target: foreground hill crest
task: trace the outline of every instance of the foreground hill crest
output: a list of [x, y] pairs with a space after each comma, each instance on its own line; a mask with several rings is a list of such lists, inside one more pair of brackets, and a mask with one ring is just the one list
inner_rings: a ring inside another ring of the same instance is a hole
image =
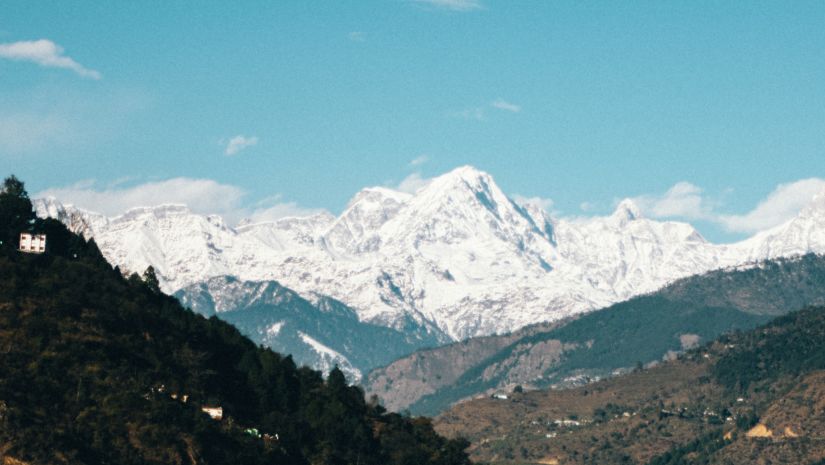
[[357, 194], [338, 218], [326, 214], [230, 227], [219, 217], [198, 215], [179, 205], [133, 209], [112, 219], [65, 205], [54, 199], [36, 200], [37, 215], [57, 218], [85, 236], [95, 238], [108, 260], [124, 269], [138, 271], [154, 265], [165, 291], [170, 292], [218, 276], [234, 276], [242, 280], [275, 280], [303, 295], [321, 294], [337, 299], [356, 310], [361, 320], [398, 329], [413, 323], [455, 340], [515, 330], [529, 324], [555, 320], [652, 291], [679, 278], [715, 269], [808, 252], [825, 252], [825, 209], [818, 208], [821, 198], [790, 222], [735, 244], [709, 244], [690, 224], [646, 219], [630, 200], [622, 201], [611, 216], [575, 220], [555, 219], [536, 205], [523, 205], [507, 196], [488, 174], [466, 165], [434, 179], [412, 195], [385, 188], [367, 188]]

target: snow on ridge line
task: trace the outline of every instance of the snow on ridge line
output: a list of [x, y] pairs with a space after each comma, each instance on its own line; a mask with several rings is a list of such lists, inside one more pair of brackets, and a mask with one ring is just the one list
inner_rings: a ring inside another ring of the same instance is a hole
[[321, 359], [321, 363], [319, 365], [323, 367], [322, 371], [326, 374], [335, 366], [338, 366], [344, 373], [348, 374], [357, 381], [362, 380], [362, 374], [360, 370], [352, 366], [348, 359], [338, 352], [321, 343], [305, 333], [298, 331], [298, 335], [304, 343], [308, 345], [318, 354]]
[[266, 328], [266, 333], [268, 337], [275, 337], [279, 335], [281, 330], [285, 324], [285, 321], [282, 320], [273, 324]]
[[[158, 271], [164, 291], [171, 291], [221, 275], [232, 275], [243, 281], [276, 281], [303, 296], [324, 295], [341, 301], [357, 311], [360, 320], [403, 329], [410, 318], [419, 323], [433, 324], [454, 339], [506, 332], [534, 323], [551, 321], [653, 291], [677, 279], [707, 271], [805, 252], [825, 252], [825, 211], [808, 209], [817, 214], [800, 217], [735, 244], [713, 244], [706, 241], [687, 223], [657, 221], [640, 217], [631, 203], [623, 202], [612, 215], [584, 220], [553, 220], [548, 214], [536, 216], [506, 196], [487, 174], [466, 166], [438, 178], [400, 203], [387, 189], [371, 189], [334, 221], [286, 221], [233, 228], [222, 227], [208, 217], [189, 212], [148, 222], [129, 217], [113, 225], [110, 220], [67, 207], [62, 214], [56, 208], [38, 208], [38, 214], [52, 215], [94, 237], [107, 259], [114, 265], [140, 272], [150, 264]], [[549, 222], [550, 233], [537, 230], [536, 223]], [[210, 291], [219, 302], [220, 289]], [[47, 201], [35, 201], [41, 207]]]

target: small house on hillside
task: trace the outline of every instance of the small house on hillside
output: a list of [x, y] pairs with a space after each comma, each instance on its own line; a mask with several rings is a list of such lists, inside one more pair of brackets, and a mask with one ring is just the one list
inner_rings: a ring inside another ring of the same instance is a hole
[[27, 253], [44, 253], [46, 250], [46, 235], [40, 234], [24, 233], [26, 232], [20, 234], [19, 251]]
[[220, 421], [223, 416], [223, 412], [222, 407], [218, 406], [204, 406], [200, 409], [207, 414], [214, 420]]

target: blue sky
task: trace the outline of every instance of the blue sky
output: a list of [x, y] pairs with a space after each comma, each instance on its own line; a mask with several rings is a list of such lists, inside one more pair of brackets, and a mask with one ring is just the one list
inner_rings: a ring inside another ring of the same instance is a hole
[[824, 2], [621, 2], [450, 0], [384, 0], [349, 2], [34, 2], [4, 1], [0, 22], [0, 170], [20, 176], [32, 192], [59, 193], [84, 206], [109, 212], [140, 202], [182, 201], [232, 217], [251, 212], [274, 216], [324, 209], [339, 213], [353, 193], [369, 185], [408, 186], [467, 163], [491, 173], [506, 193], [540, 199], [559, 217], [609, 213], [619, 198], [635, 197], [649, 216], [690, 220], [710, 239], [729, 242], [787, 218], [825, 185], [825, 12]]

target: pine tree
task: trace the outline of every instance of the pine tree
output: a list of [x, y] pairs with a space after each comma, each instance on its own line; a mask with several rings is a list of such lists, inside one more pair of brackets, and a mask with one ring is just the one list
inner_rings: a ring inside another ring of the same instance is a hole
[[142, 279], [145, 284], [152, 292], [157, 294], [161, 293], [159, 280], [157, 276], [153, 266], [150, 265], [144, 272]]
[[33, 210], [32, 204], [26, 191], [23, 182], [12, 175], [5, 179], [0, 190], [0, 249], [7, 250], [16, 249], [16, 240], [21, 232], [28, 230], [35, 217]]

